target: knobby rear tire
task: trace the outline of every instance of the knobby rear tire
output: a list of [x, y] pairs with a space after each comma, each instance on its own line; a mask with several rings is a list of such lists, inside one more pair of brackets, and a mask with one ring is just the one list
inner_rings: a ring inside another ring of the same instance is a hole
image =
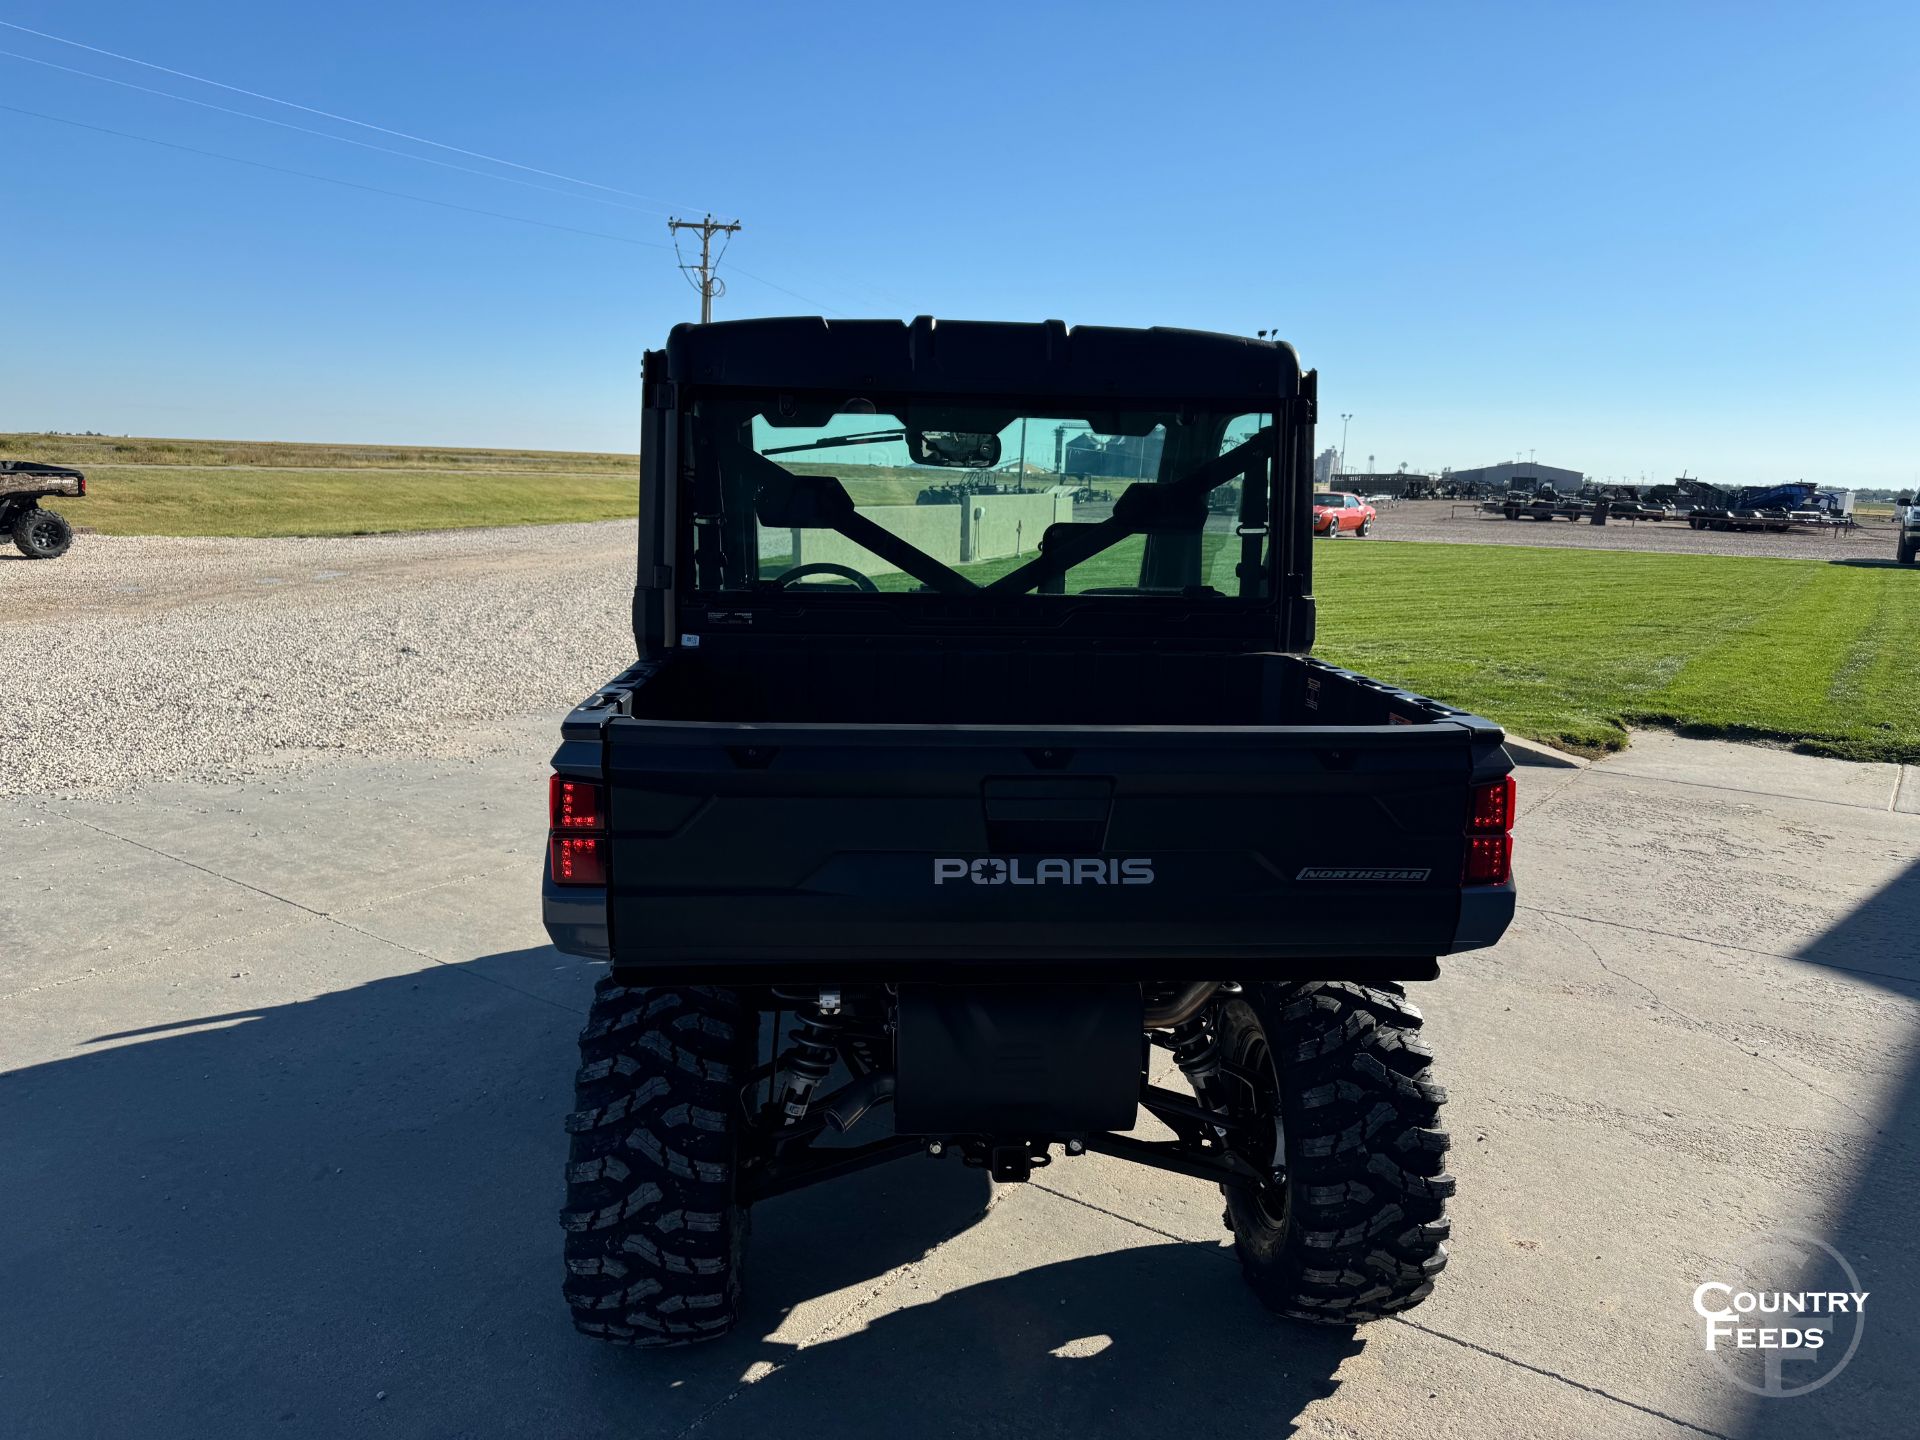
[[56, 512], [36, 507], [20, 513], [13, 522], [11, 533], [16, 546], [28, 559], [53, 559], [62, 555], [71, 547], [73, 532], [70, 523]]
[[742, 1127], [739, 1091], [754, 1063], [757, 1016], [727, 990], [704, 987], [627, 987], [610, 978], [601, 981], [580, 1042], [582, 1065], [576, 1079], [576, 1107], [565, 1123], [571, 1138], [567, 1185], [564, 1293], [578, 1331], [612, 1343], [659, 1347], [717, 1338], [731, 1330], [739, 1314], [741, 1259], [748, 1231], [748, 1211], [736, 1197]]
[[1265, 1306], [1281, 1315], [1318, 1323], [1349, 1325], [1406, 1310], [1426, 1298], [1447, 1261], [1447, 1201], [1455, 1182], [1444, 1170], [1449, 1138], [1438, 1122], [1446, 1092], [1430, 1078], [1430, 1054], [1418, 1034], [1423, 1017], [1396, 989], [1338, 982], [1256, 986], [1222, 1006], [1218, 1024], [1220, 1055], [1231, 1067], [1266, 1046], [1277, 1069], [1287, 1175], [1283, 1193], [1263, 1198], [1244, 1188], [1226, 1189], [1228, 1223], [1245, 1278]]

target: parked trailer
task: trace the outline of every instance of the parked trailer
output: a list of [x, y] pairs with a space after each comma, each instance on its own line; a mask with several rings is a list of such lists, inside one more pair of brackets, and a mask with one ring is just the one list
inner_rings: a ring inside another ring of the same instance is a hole
[[1577, 502], [1571, 502], [1550, 494], [1527, 495], [1519, 493], [1510, 493], [1497, 507], [1510, 522], [1525, 519], [1540, 521], [1550, 521], [1556, 518], [1578, 520], [1583, 512]]
[[1674, 508], [1643, 500], [1607, 501], [1612, 518], [1640, 521], [1670, 521], [1678, 518], [1678, 513]]
[[1643, 494], [1637, 486], [1619, 484], [1604, 484], [1589, 482], [1573, 495], [1568, 503], [1578, 511], [1576, 518], [1590, 518], [1596, 523], [1605, 523], [1606, 518], [1614, 519], [1659, 521], [1677, 518], [1675, 509]]
[[1692, 502], [1687, 516], [1691, 527], [1698, 530], [1787, 532], [1796, 528], [1835, 531], [1854, 528], [1850, 495], [1820, 491], [1816, 485], [1802, 482], [1732, 491], [1683, 478], [1676, 483], [1684, 500]]
[[1758, 531], [1785, 532], [1791, 529], [1793, 523], [1791, 513], [1784, 511], [1736, 510], [1723, 507], [1699, 507], [1689, 512], [1689, 526], [1696, 530], [1733, 531]]

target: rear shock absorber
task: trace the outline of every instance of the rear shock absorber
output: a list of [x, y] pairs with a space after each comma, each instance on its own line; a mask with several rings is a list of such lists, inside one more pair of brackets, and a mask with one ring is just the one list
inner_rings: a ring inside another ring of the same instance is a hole
[[1203, 1104], [1211, 1108], [1218, 1108], [1222, 1100], [1217, 1093], [1220, 1062], [1218, 1046], [1202, 1015], [1195, 1015], [1171, 1030], [1170, 1035], [1172, 1056]]
[[838, 990], [822, 990], [816, 995], [799, 1000], [795, 1013], [796, 1026], [788, 1034], [794, 1044], [781, 1058], [781, 1067], [787, 1078], [782, 1098], [783, 1124], [791, 1127], [806, 1116], [812, 1093], [826, 1080], [837, 1058], [840, 1030], [841, 1000]]

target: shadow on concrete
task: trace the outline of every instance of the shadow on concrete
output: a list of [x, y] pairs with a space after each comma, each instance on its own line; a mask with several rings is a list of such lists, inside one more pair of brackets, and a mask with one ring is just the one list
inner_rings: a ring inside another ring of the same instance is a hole
[[[745, 1323], [733, 1338], [685, 1351], [638, 1352], [599, 1346], [572, 1333], [560, 1299], [560, 1205], [574, 1043], [597, 969], [541, 946], [330, 991], [313, 999], [98, 1037], [83, 1055], [0, 1075], [0, 1276], [0, 1409], [8, 1436], [437, 1434], [676, 1436], [711, 1413], [700, 1434], [735, 1434], [766, 1402], [769, 1434], [896, 1435], [925, 1419], [936, 1428], [1077, 1429], [1092, 1420], [1111, 1433], [1280, 1429], [1359, 1346], [1350, 1336], [1284, 1327], [1263, 1314], [1216, 1250], [1174, 1243], [1090, 1256], [952, 1291], [929, 1303], [911, 1273], [881, 1280], [981, 1218], [990, 1188], [981, 1172], [910, 1158], [756, 1208]], [[794, 1331], [814, 1334], [839, 1315], [875, 1317], [847, 1338], [799, 1350], [779, 1328], [796, 1305], [821, 1301]]]
[[1286, 1324], [1265, 1313], [1218, 1251], [1184, 1242], [1090, 1254], [955, 1290], [927, 1303], [890, 1310], [843, 1339], [797, 1351], [763, 1343], [760, 1357], [786, 1368], [741, 1392], [711, 1420], [712, 1433], [793, 1436], [891, 1436], [911, 1433], [1024, 1436], [1258, 1436], [1278, 1440], [1296, 1433], [1303, 1408], [1337, 1389], [1339, 1366], [1365, 1347], [1356, 1331]]
[[[1817, 1435], [1876, 1437], [1910, 1436], [1918, 1429], [1913, 1359], [1920, 1342], [1920, 1151], [1920, 1037], [1910, 1032], [1884, 1063], [1894, 1082], [1880, 1108], [1870, 1112], [1874, 1130], [1842, 1196], [1818, 1211], [1809, 1200], [1806, 1231], [1846, 1256], [1869, 1295], [1859, 1348], [1848, 1366], [1819, 1388], [1804, 1394], [1751, 1397], [1733, 1431], [1744, 1440], [1798, 1440]], [[1909, 1008], [1920, 995], [1920, 862], [1914, 864], [1794, 957], [1807, 964], [1830, 967], [1853, 983], [1874, 986]], [[1779, 1279], [1788, 1290], [1825, 1290], [1837, 1280], [1838, 1268], [1810, 1247], [1798, 1247], [1809, 1256], [1801, 1267], [1784, 1267]], [[1796, 1358], [1780, 1368], [1779, 1389], [1816, 1379], [1825, 1369], [1819, 1362]], [[1864, 1111], [1869, 1096], [1841, 1096]]]

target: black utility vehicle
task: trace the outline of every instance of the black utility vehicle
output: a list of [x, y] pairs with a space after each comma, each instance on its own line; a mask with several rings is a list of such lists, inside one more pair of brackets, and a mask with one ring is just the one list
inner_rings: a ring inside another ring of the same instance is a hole
[[46, 496], [85, 496], [86, 482], [82, 472], [65, 467], [25, 461], [0, 461], [0, 536], [10, 535], [20, 552], [31, 560], [59, 558], [70, 547], [73, 533], [71, 525], [62, 515], [38, 504]]
[[[565, 1292], [580, 1330], [617, 1342], [663, 1345], [720, 1335], [735, 1322], [751, 1204], [908, 1153], [984, 1167], [1000, 1182], [1094, 1151], [1218, 1183], [1248, 1281], [1273, 1310], [1326, 1323], [1368, 1320], [1421, 1301], [1446, 1261], [1447, 1138], [1407, 982], [1435, 978], [1436, 956], [1493, 945], [1511, 920], [1513, 787], [1501, 729], [1485, 720], [1309, 658], [1314, 378], [1285, 344], [1177, 330], [947, 322], [784, 319], [683, 326], [646, 358], [636, 664], [574, 710], [555, 758], [544, 919], [559, 948], [609, 962], [584, 1033], [567, 1180]], [[1073, 519], [1073, 493], [1031, 473], [1063, 425], [1149, 458], [1098, 520]], [[1027, 495], [973, 495], [959, 507], [900, 504], [934, 473], [989, 469], [1020, 450]], [[1209, 499], [1231, 485], [1238, 507], [1221, 515]]]

